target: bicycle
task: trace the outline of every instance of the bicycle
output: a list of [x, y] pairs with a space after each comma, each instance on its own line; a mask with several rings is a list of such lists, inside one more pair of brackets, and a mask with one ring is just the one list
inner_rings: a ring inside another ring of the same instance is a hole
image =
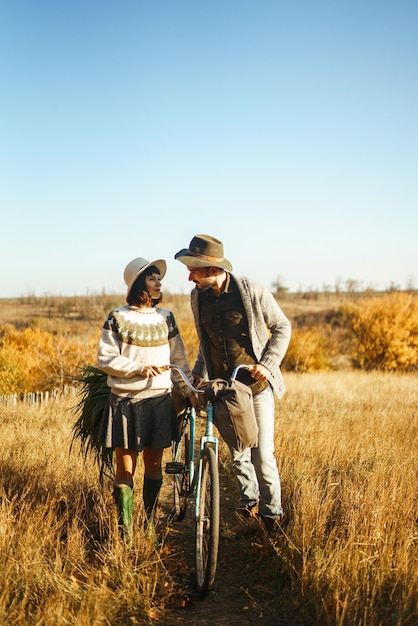
[[[174, 476], [174, 520], [179, 521], [184, 520], [189, 497], [194, 499], [193, 515], [195, 520], [195, 584], [198, 595], [202, 597], [206, 595], [214, 583], [217, 564], [220, 521], [220, 491], [218, 461], [219, 441], [213, 430], [213, 403], [207, 402], [204, 408], [207, 416], [205, 431], [199, 441], [199, 450], [196, 441], [196, 410], [190, 406], [182, 413], [178, 441], [172, 445], [172, 460], [166, 463], [165, 472]], [[168, 367], [178, 371], [188, 385], [195, 393], [204, 394], [204, 390], [193, 387], [180, 366], [173, 364]], [[234, 380], [240, 368], [251, 369], [247, 366], [241, 365], [234, 369], [230, 380]]]

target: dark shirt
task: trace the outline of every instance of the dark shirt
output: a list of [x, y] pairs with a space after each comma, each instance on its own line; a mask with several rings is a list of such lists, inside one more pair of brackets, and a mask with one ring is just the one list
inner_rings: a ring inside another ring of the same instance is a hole
[[[221, 378], [225, 379], [230, 377], [234, 368], [241, 364], [254, 364], [256, 361], [249, 335], [248, 321], [237, 285], [231, 275], [227, 272], [227, 281], [223, 294], [217, 295], [210, 290], [199, 293], [199, 303], [200, 317], [202, 328], [207, 337], [209, 343], [211, 360], [215, 378]], [[254, 381], [248, 371], [240, 371], [237, 378], [252, 388], [251, 389], [254, 396], [268, 387], [268, 382]]]

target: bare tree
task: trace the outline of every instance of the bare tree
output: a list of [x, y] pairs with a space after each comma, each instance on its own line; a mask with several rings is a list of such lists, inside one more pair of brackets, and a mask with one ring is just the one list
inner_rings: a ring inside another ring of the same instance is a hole
[[276, 279], [272, 284], [275, 293], [283, 295], [290, 289], [284, 285], [284, 283], [283, 279], [279, 274]]

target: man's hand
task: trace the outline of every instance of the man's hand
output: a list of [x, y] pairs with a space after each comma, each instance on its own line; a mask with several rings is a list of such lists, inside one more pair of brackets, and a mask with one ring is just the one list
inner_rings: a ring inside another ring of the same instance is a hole
[[256, 364], [251, 367], [251, 377], [256, 380], [259, 381], [263, 382], [268, 380], [270, 376], [270, 371], [264, 366], [260, 364]]

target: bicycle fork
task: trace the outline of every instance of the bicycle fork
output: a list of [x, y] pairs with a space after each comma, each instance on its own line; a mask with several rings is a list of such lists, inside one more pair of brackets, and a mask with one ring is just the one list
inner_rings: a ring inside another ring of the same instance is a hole
[[[194, 516], [196, 521], [199, 522], [199, 513], [200, 491], [202, 475], [203, 461], [204, 451], [207, 445], [211, 445], [215, 451], [216, 463], [218, 463], [218, 439], [213, 434], [213, 406], [211, 402], [206, 406], [207, 418], [205, 435], [201, 437], [200, 441], [199, 462], [197, 470], [197, 474], [194, 509]], [[191, 420], [191, 428], [193, 423], [193, 429], [195, 420]], [[194, 470], [194, 460], [190, 464]], [[191, 474], [191, 481], [193, 481], [193, 477]], [[194, 457], [194, 450], [193, 455]]]

